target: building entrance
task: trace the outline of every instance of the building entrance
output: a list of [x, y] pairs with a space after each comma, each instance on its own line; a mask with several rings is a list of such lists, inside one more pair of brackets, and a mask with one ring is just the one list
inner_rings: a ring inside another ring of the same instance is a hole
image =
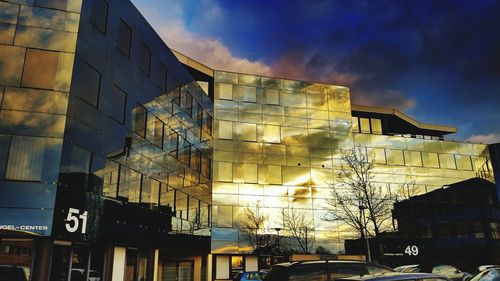
[[162, 266], [162, 270], [161, 281], [194, 281], [194, 261], [167, 261]]

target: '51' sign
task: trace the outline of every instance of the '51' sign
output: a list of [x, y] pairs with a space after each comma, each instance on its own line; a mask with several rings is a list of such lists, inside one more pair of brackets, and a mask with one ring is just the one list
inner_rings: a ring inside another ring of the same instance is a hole
[[71, 208], [69, 208], [67, 216], [65, 222], [65, 227], [68, 232], [73, 233], [77, 231], [80, 227], [80, 219], [81, 221], [81, 233], [84, 234], [86, 233], [87, 219], [87, 211], [84, 211], [81, 215], [79, 209]]

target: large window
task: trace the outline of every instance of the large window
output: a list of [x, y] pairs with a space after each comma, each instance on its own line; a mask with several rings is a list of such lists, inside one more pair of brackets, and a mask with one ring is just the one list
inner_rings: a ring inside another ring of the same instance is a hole
[[154, 145], [155, 145], [160, 148], [163, 148], [164, 128], [164, 123], [157, 117], [155, 117], [154, 132], [154, 136], [153, 141]]
[[107, 22], [107, 18], [108, 10], [109, 6], [107, 2], [103, 0], [93, 0], [92, 5], [91, 17], [90, 19], [92, 23], [102, 34], [106, 33]]
[[120, 18], [118, 33], [117, 43], [117, 47], [128, 57], [130, 57], [131, 41], [132, 35], [132, 31], [130, 27], [121, 19]]
[[126, 97], [126, 93], [121, 90], [117, 85], [113, 85], [112, 89], [104, 94], [100, 100], [100, 107], [106, 114], [119, 122], [123, 124], [124, 122], [125, 113]]
[[61, 141], [57, 139], [50, 139], [35, 137], [17, 136], [13, 136], [9, 152], [9, 157], [7, 163], [5, 178], [11, 180], [37, 181], [46, 180], [56, 180], [57, 178], [60, 159]]
[[150, 73], [151, 56], [151, 52], [149, 48], [143, 43], [141, 44], [140, 55], [140, 67], [143, 72], [149, 77]]
[[135, 133], [144, 138], [146, 137], [147, 114], [147, 113], [146, 109], [142, 106], [141, 105], [137, 105], [132, 111], [133, 121], [133, 129]]
[[97, 107], [99, 98], [101, 75], [97, 70], [84, 61], [79, 59], [75, 67], [75, 71], [73, 77], [73, 85], [72, 89], [73, 93], [95, 107]]
[[40, 50], [31, 49], [27, 50], [22, 82], [22, 86], [26, 87], [48, 89], [54, 89], [56, 85], [56, 78], [58, 69], [59, 59], [59, 53], [57, 52]]
[[163, 63], [159, 62], [158, 63], [156, 78], [156, 83], [161, 89], [165, 91], [166, 90], [167, 78], [167, 69]]

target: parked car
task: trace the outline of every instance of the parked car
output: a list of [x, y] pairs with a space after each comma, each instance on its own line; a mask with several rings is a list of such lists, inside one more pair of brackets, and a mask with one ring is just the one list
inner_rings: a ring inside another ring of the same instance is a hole
[[470, 279], [469, 281], [500, 281], [500, 267], [491, 267], [486, 269], [485, 269], [480, 272]]
[[19, 266], [11, 265], [0, 265], [0, 281], [27, 281], [28, 279], [25, 272], [24, 268]]
[[[71, 280], [74, 281], [84, 280], [85, 279], [84, 276], [85, 272], [84, 269], [80, 268], [75, 268], [71, 269]], [[101, 280], [99, 271], [91, 270], [89, 272], [89, 277], [87, 281], [99, 281]]]
[[500, 267], [500, 265], [480, 265], [482, 266], [478, 266], [477, 271], [478, 273], [488, 269], [495, 268], [496, 268]]
[[233, 278], [233, 281], [248, 281], [250, 280], [255, 281], [259, 281], [263, 279], [264, 273], [256, 271], [252, 271], [248, 272], [240, 272], [236, 274]]
[[345, 278], [340, 279], [339, 281], [452, 281], [444, 276], [434, 274], [426, 273], [410, 273], [392, 272], [390, 273], [386, 273], [371, 275], [360, 276], [356, 276]]
[[355, 275], [361, 276], [371, 274], [377, 274], [393, 272], [395, 271], [388, 267], [357, 261], [322, 260], [317, 261], [290, 262], [273, 265], [270, 270], [264, 278], [264, 281], [288, 281], [311, 280], [334, 280]]
[[416, 264], [414, 265], [406, 265], [397, 267], [395, 270], [399, 271], [403, 273], [415, 273], [424, 272], [438, 274], [446, 277], [454, 281], [465, 281], [469, 280], [472, 276], [470, 273], [464, 272], [459, 269], [455, 266], [442, 264], [438, 265], [429, 265], [431, 264], [421, 265]]

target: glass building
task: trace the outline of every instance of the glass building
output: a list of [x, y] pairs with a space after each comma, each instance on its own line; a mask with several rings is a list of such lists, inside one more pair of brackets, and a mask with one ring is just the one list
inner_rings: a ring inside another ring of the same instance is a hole
[[344, 152], [354, 149], [374, 162], [374, 182], [383, 194], [393, 194], [410, 183], [416, 194], [429, 192], [441, 186], [478, 176], [493, 181], [494, 177], [486, 145], [443, 140], [444, 135], [455, 132], [456, 128], [421, 123], [395, 110], [351, 104], [347, 87], [213, 70], [175, 51], [170, 50], [132, 4], [125, 0], [0, 0], [0, 269], [19, 270], [30, 280], [150, 280], [228, 280], [235, 270], [259, 270], [291, 253], [344, 252], [344, 239], [358, 235], [348, 225], [326, 219], [332, 187], [337, 186]]

